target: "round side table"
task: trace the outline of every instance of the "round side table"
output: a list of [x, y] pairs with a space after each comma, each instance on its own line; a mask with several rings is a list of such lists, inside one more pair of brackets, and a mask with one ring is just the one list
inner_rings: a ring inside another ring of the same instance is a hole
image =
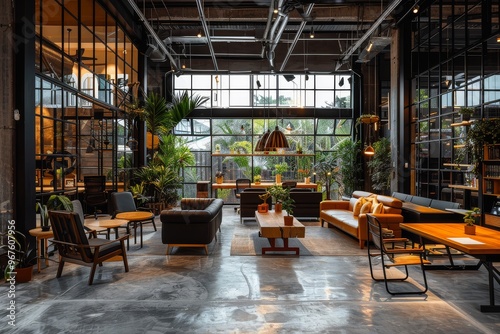
[[133, 212], [124, 212], [116, 214], [116, 219], [128, 220], [127, 227], [132, 223], [134, 230], [134, 243], [136, 243], [137, 226], [139, 225], [140, 229], [140, 247], [143, 248], [143, 229], [142, 222], [154, 219], [154, 214], [150, 212], [144, 211], [135, 211]]
[[41, 270], [41, 251], [44, 243], [44, 254], [45, 262], [46, 266], [49, 266], [48, 257], [48, 239], [53, 238], [53, 232], [52, 230], [46, 231], [42, 231], [41, 227], [29, 230], [29, 234], [35, 237], [36, 238], [37, 246], [37, 264], [38, 274]]

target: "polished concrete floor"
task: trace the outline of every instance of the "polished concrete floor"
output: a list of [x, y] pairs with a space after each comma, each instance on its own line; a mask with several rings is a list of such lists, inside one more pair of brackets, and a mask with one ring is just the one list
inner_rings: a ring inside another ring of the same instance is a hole
[[[142, 249], [132, 243], [128, 255], [130, 272], [125, 273], [121, 262], [111, 262], [98, 269], [92, 286], [86, 285], [90, 268], [67, 264], [61, 278], [55, 279], [57, 264], [52, 261], [49, 267], [34, 275], [33, 282], [16, 285], [16, 328], [11, 327], [5, 314], [8, 306], [7, 284], [0, 284], [0, 333], [264, 333], [500, 333], [500, 314], [488, 314], [479, 312], [479, 306], [488, 302], [486, 271], [483, 267], [477, 271], [429, 271], [428, 278], [430, 289], [426, 295], [391, 297], [382, 284], [371, 280], [366, 256], [230, 256], [232, 234], [239, 221], [231, 207], [225, 207], [222, 231], [210, 246], [210, 256], [203, 255], [201, 249], [183, 249], [167, 256], [160, 241], [160, 231], [154, 232], [151, 225], [146, 225], [144, 234], [146, 242]], [[420, 269], [412, 269], [411, 276], [420, 281]], [[500, 304], [500, 292], [497, 287], [496, 294]], [[357, 242], [353, 239], [353, 247], [357, 247]]]

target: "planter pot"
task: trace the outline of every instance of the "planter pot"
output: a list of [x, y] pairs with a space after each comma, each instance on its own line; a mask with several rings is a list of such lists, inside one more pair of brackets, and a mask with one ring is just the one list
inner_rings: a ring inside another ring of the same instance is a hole
[[41, 226], [41, 230], [45, 232], [45, 231], [49, 231], [50, 229], [50, 225], [46, 225], [48, 226]]
[[222, 177], [216, 177], [216, 183], [219, 184], [223, 183], [224, 178]]
[[462, 114], [461, 117], [463, 122], [467, 122], [470, 121], [471, 117], [471, 115], [469, 114]]
[[29, 266], [31, 267], [21, 268], [16, 268], [15, 271], [17, 273], [15, 277], [15, 281], [18, 283], [25, 283], [31, 281], [33, 272], [33, 266]]
[[281, 174], [276, 174], [275, 177], [275, 182], [278, 184], [282, 183], [281, 182]]
[[262, 183], [260, 181], [256, 181], [254, 182], [256, 185], [260, 185]]
[[287, 226], [293, 226], [293, 218], [295, 217], [291, 216], [287, 216], [289, 215], [285, 216], [284, 217], [284, 225]]
[[281, 213], [282, 211], [282, 203], [277, 203], [276, 202], [274, 211], [277, 213]]
[[465, 225], [464, 228], [464, 233], [470, 235], [475, 235], [476, 230], [476, 226], [474, 225]]
[[266, 203], [262, 203], [264, 204], [259, 204], [258, 207], [258, 212], [261, 213], [267, 213], [269, 209], [269, 205]]

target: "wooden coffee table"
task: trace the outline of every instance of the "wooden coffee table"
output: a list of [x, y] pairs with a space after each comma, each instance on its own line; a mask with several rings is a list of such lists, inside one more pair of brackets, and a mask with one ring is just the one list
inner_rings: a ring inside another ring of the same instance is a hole
[[[128, 220], [127, 226], [133, 225], [134, 233], [134, 243], [136, 243], [137, 226], [141, 227], [140, 228], [140, 247], [143, 248], [143, 222], [154, 219], [154, 214], [150, 212], [144, 211], [136, 211], [132, 212], [124, 212], [116, 214], [116, 219]], [[128, 234], [129, 229], [127, 229]], [[127, 246], [128, 248], [128, 243]]]
[[[262, 254], [264, 255], [270, 251], [287, 252], [291, 251], [295, 252], [295, 255], [300, 255], [300, 251], [299, 247], [288, 247], [288, 238], [305, 238], [305, 226], [301, 224], [298, 220], [294, 218], [292, 226], [284, 226], [284, 215], [286, 215], [286, 211], [284, 211], [277, 213], [272, 210], [268, 211], [270, 212], [264, 213], [255, 212], [255, 217], [260, 229], [260, 236], [268, 239], [271, 247], [262, 247]], [[284, 247], [276, 247], [276, 241], [277, 237], [283, 239]]]

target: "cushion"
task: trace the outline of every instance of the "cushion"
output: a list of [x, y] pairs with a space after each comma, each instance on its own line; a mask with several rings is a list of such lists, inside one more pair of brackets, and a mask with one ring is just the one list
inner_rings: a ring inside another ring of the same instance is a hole
[[358, 198], [353, 208], [353, 216], [358, 216], [360, 213], [361, 208], [365, 202], [364, 198], [362, 197], [360, 198]]
[[364, 203], [362, 207], [361, 206], [360, 214], [363, 214], [370, 213], [372, 206], [373, 206], [371, 201], [366, 201], [368, 202]]
[[371, 213], [375, 214], [379, 214], [384, 213], [384, 208], [383, 203], [379, 203], [375, 205], [372, 205], [371, 212]]

